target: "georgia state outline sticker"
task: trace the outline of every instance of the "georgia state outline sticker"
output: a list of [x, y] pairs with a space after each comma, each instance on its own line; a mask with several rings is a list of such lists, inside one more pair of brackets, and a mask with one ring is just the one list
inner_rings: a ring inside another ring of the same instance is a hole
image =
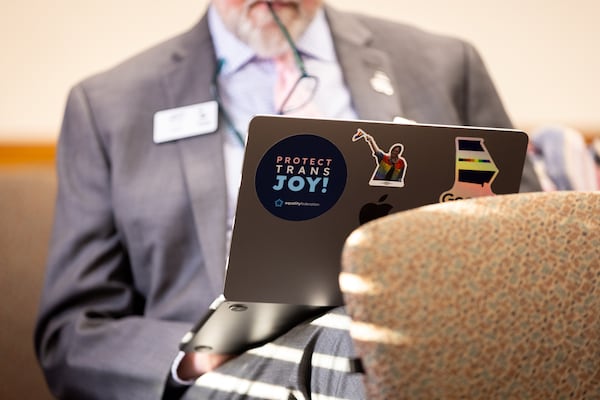
[[490, 196], [495, 195], [492, 189], [492, 185], [499, 172], [500, 172], [486, 146], [483, 138], [471, 137], [455, 137], [455, 144], [456, 149], [455, 158], [455, 180], [452, 188], [444, 192], [440, 196], [439, 201], [444, 202], [483, 196]]

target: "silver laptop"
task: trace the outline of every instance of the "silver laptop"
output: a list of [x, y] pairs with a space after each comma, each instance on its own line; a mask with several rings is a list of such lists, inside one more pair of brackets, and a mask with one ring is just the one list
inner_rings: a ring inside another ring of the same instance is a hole
[[[518, 191], [525, 159], [528, 140], [526, 133], [517, 130], [448, 126], [267, 116], [257, 116], [250, 122], [238, 202], [223, 294], [211, 307], [206, 316], [182, 341], [180, 348], [185, 351], [202, 351], [229, 354], [238, 353], [274, 339], [300, 322], [344, 303], [338, 284], [341, 251], [346, 237], [361, 224], [385, 215], [429, 204], [480, 196], [514, 193]], [[401, 244], [401, 226], [396, 233]]]

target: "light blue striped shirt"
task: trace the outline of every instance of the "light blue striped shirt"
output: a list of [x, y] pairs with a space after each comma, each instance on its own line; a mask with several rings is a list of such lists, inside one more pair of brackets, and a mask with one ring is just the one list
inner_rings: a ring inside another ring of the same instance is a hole
[[[257, 114], [276, 114], [273, 97], [276, 75], [273, 60], [257, 57], [252, 49], [235, 37], [225, 26], [213, 6], [208, 7], [208, 20], [217, 58], [225, 61], [218, 77], [218, 87], [223, 107], [231, 118], [236, 129], [245, 137], [250, 119]], [[323, 10], [321, 9], [296, 43], [305, 63], [307, 73], [319, 77], [319, 84], [313, 102], [316, 108], [323, 117], [346, 119], [357, 118], [353, 108], [349, 91], [344, 83], [342, 72], [338, 62], [330, 30]], [[228, 230], [230, 231], [236, 204], [244, 149], [234, 133], [230, 132], [226, 139], [224, 148], [228, 193]]]

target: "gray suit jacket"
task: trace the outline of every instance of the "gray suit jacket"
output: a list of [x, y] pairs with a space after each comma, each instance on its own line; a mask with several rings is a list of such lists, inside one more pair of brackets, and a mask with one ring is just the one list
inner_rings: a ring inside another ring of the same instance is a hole
[[[58, 148], [59, 191], [46, 281], [35, 338], [37, 352], [52, 390], [61, 398], [104, 398], [145, 399], [158, 398], [181, 337], [200, 318], [223, 286], [226, 245], [226, 196], [222, 131], [162, 144], [153, 144], [153, 117], [156, 111], [213, 100], [208, 87], [215, 69], [215, 56], [205, 17], [192, 29], [74, 87], [68, 100]], [[511, 125], [484, 66], [474, 48], [459, 40], [430, 34], [408, 26], [326, 9], [339, 59], [358, 114], [362, 118], [388, 121], [399, 115], [419, 122], [502, 127]], [[396, 91], [392, 97], [374, 91], [369, 82], [375, 71], [384, 71], [391, 79]], [[525, 181], [526, 189], [538, 190], [537, 181]]]

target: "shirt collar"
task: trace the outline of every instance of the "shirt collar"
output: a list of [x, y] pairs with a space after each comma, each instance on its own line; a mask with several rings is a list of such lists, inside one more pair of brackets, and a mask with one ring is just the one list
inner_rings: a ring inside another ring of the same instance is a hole
[[337, 59], [331, 33], [323, 7], [317, 11], [317, 13], [309, 25], [306, 30], [296, 43], [297, 47], [301, 53], [317, 59], [320, 59], [324, 61], [335, 62]]
[[[211, 4], [208, 9], [208, 23], [217, 58], [222, 59], [226, 61], [220, 73], [224, 75], [235, 72], [255, 58], [255, 53], [251, 48], [241, 41], [232, 33], [226, 27], [214, 7]], [[296, 43], [297, 47], [302, 54], [318, 59], [326, 61], [336, 61], [335, 50], [331, 34], [324, 11], [321, 7], [303, 34]]]

